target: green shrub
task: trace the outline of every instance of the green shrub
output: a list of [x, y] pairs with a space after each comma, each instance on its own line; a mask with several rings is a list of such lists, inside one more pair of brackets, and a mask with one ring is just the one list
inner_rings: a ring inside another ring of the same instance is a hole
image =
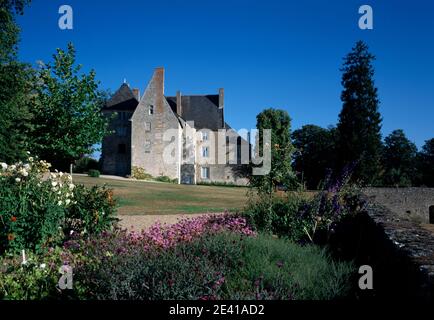
[[[258, 234], [257, 238], [245, 238], [243, 244], [242, 265], [231, 272], [226, 278], [223, 297], [227, 299], [240, 299], [244, 300], [255, 299], [289, 299], [304, 300], [333, 299], [345, 297], [351, 288], [350, 277], [354, 271], [352, 264], [333, 261], [324, 249], [313, 245], [301, 246], [284, 239], [277, 239], [270, 236]], [[232, 235], [227, 235], [227, 241], [235, 240]]]
[[36, 255], [30, 252], [26, 252], [26, 263], [24, 264], [21, 256], [9, 256], [0, 257], [0, 300], [30, 300], [57, 299], [63, 295], [57, 287], [61, 275], [59, 269], [63, 263], [61, 254], [61, 250], [58, 248], [50, 253]]
[[146, 173], [144, 169], [140, 167], [137, 167], [133, 166], [132, 168], [132, 172], [131, 177], [135, 179], [142, 180], [148, 180], [152, 179], [152, 176], [150, 174]]
[[1, 164], [0, 171], [0, 252], [7, 250], [18, 252], [22, 249], [33, 249], [40, 250], [49, 246], [61, 243], [63, 236], [61, 226], [65, 218], [66, 210], [73, 202], [73, 194], [74, 186], [70, 176], [61, 172], [49, 173], [48, 169], [50, 165], [44, 161], [36, 161], [30, 156], [28, 163], [20, 163], [13, 165]]
[[116, 213], [116, 202], [113, 196], [113, 191], [105, 186], [95, 186], [88, 188], [82, 185], [78, 185], [75, 189], [74, 196], [74, 202], [67, 210], [66, 218], [63, 226], [64, 234], [69, 235], [76, 233], [87, 236], [101, 233], [103, 231], [110, 230], [117, 220], [115, 217]]
[[258, 230], [280, 235], [287, 236], [293, 239], [298, 239], [305, 233], [301, 231], [299, 225], [298, 227], [297, 214], [303, 205], [308, 202], [308, 198], [304, 193], [298, 192], [287, 192], [284, 197], [274, 196], [272, 200], [271, 209], [267, 198], [266, 200], [260, 198], [255, 201], [251, 202], [246, 210], [245, 215], [251, 225], [255, 226]]
[[99, 165], [98, 161], [92, 158], [86, 157], [84, 157], [76, 161], [76, 163], [73, 167], [73, 171], [76, 173], [86, 173], [90, 171], [91, 170], [97, 170], [99, 169]]
[[74, 267], [79, 261], [83, 263], [89, 259], [85, 254], [79, 253], [72, 255], [69, 251], [59, 247], [56, 247], [42, 253], [35, 254], [30, 251], [25, 251], [26, 261], [24, 264], [22, 255], [16, 255], [8, 254], [0, 257], [0, 300], [51, 300], [78, 299], [86, 296], [86, 292], [88, 288], [83, 287], [72, 278], [72, 283], [73, 289], [63, 289], [59, 288], [59, 281], [62, 275], [59, 269], [63, 266], [70, 267], [74, 278]]
[[153, 179], [156, 181], [162, 182], [171, 183], [177, 184], [178, 183], [178, 179], [174, 178], [176, 179], [171, 179], [170, 177], [166, 176], [160, 176]]
[[71, 230], [88, 234], [98, 233], [109, 228], [114, 221], [115, 205], [111, 191], [100, 187], [88, 189], [82, 186], [78, 189], [72, 182], [72, 176], [59, 172], [49, 173], [50, 165], [44, 161], [36, 161], [30, 156], [27, 163], [19, 163], [15, 165], [8, 165], [0, 162], [0, 254], [6, 251], [17, 253], [24, 249], [43, 251], [50, 247], [62, 244], [65, 239], [65, 230], [68, 235]]
[[97, 178], [100, 177], [100, 173], [99, 170], [91, 169], [90, 171], [89, 169], [88, 176]]
[[309, 197], [306, 193], [300, 192], [286, 192], [283, 198], [275, 195], [264, 197], [251, 197], [250, 204], [246, 210], [245, 215], [251, 224], [259, 230], [290, 238], [294, 241], [309, 242], [324, 244], [336, 227], [339, 222], [346, 216], [355, 215], [366, 205], [360, 196], [360, 190], [355, 186], [347, 184], [349, 178], [349, 174], [346, 170], [342, 177], [338, 178], [332, 184], [328, 183], [323, 191], [317, 192], [313, 197]]

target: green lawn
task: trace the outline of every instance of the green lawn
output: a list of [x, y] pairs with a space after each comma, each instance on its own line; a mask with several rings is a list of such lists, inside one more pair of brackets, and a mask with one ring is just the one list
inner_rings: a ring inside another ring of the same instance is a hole
[[154, 215], [199, 213], [216, 212], [221, 212], [225, 210], [234, 211], [243, 208], [247, 200], [246, 195], [247, 189], [239, 187], [221, 187], [211, 186], [181, 185], [166, 183], [135, 181], [128, 181], [99, 178], [95, 178], [73, 175], [73, 182], [76, 184], [83, 184], [87, 186], [100, 185], [104, 184], [113, 189], [119, 205], [118, 213], [126, 215]]

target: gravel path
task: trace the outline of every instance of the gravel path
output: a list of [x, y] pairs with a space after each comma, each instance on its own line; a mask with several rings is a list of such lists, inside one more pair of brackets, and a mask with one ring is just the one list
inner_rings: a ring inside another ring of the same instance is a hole
[[[118, 180], [123, 181], [142, 182], [150, 182], [157, 183], [161, 183], [163, 182], [152, 180], [140, 180], [131, 178], [121, 177], [122, 176], [106, 175], [102, 174], [98, 177], [104, 179]], [[88, 177], [88, 174], [85, 174], [73, 173], [73, 176]]]
[[188, 218], [192, 218], [204, 215], [205, 213], [199, 214], [192, 214], [182, 215], [178, 214], [174, 215], [122, 215], [118, 216], [120, 219], [120, 223], [121, 227], [130, 230], [139, 231], [144, 229], [146, 230], [155, 223], [159, 222], [163, 224], [167, 223], [168, 224], [173, 224], [177, 222], [181, 219]]

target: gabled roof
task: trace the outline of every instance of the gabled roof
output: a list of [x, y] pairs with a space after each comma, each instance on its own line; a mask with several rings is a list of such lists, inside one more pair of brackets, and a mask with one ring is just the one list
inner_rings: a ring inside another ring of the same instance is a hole
[[[218, 108], [219, 95], [199, 95], [183, 96], [181, 97], [181, 104], [182, 108], [180, 116], [187, 122], [194, 121], [194, 127], [199, 130], [204, 128], [212, 130], [223, 129], [223, 109]], [[165, 97], [172, 110], [177, 115], [176, 104], [176, 97]]]
[[110, 110], [117, 111], [134, 111], [139, 103], [132, 91], [125, 82], [115, 93], [112, 97], [106, 104], [103, 108], [103, 110], [110, 111]]

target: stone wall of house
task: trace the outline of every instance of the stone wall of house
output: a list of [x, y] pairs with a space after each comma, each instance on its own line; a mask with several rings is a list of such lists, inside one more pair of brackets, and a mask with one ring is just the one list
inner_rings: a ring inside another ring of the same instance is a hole
[[109, 125], [109, 130], [114, 132], [113, 133], [103, 138], [101, 159], [102, 165], [102, 172], [111, 175], [126, 176], [131, 174], [131, 122], [128, 120], [132, 117], [132, 112], [117, 111], [116, 110], [108, 112], [104, 112], [106, 116], [111, 117], [114, 112], [118, 113], [116, 118], [110, 120]]
[[429, 223], [429, 208], [434, 205], [434, 188], [368, 188], [363, 191], [371, 200], [384, 206], [391, 210], [396, 216], [396, 218], [407, 221], [411, 221], [423, 223]]
[[[199, 138], [197, 142], [196, 155], [197, 162], [196, 167], [196, 181], [199, 183], [209, 183], [213, 182], [226, 183], [240, 185], [247, 185], [248, 181], [246, 178], [240, 177], [238, 168], [241, 163], [241, 144], [243, 144], [247, 151], [249, 150], [247, 141], [237, 136], [235, 140], [228, 141], [226, 136], [227, 132], [221, 135], [217, 132], [209, 131], [209, 141], [204, 141], [200, 140], [201, 134], [197, 134]], [[208, 167], [210, 171], [209, 179], [202, 176], [202, 167]], [[209, 157], [203, 157], [203, 147], [205, 147], [209, 147]]]
[[[198, 183], [209, 183], [214, 182], [232, 184], [243, 186], [246, 186], [248, 183], [248, 178], [238, 177], [238, 165], [219, 165], [201, 164], [203, 165], [198, 165], [196, 170], [197, 176], [196, 178]], [[210, 179], [206, 179], [202, 178], [201, 173], [201, 168], [202, 166], [210, 167]]]
[[[164, 68], [157, 68], [154, 73], [152, 78], [132, 118], [132, 166], [144, 168], [145, 171], [155, 177], [163, 175], [167, 176], [173, 179], [180, 177], [180, 142], [181, 132], [180, 123], [164, 97]], [[175, 156], [174, 161], [170, 162], [166, 160], [164, 154], [168, 149], [171, 156]], [[164, 135], [171, 131], [174, 135], [171, 138]]]

